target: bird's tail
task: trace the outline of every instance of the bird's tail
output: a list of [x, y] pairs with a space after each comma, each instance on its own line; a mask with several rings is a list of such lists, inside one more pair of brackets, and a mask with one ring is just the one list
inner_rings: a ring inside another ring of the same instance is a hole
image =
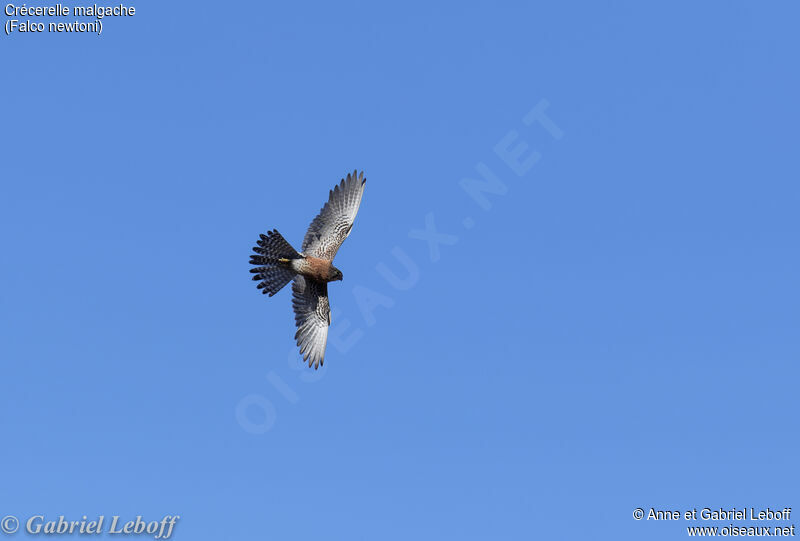
[[277, 230], [271, 230], [266, 235], [262, 234], [253, 250], [256, 255], [251, 255], [250, 263], [257, 266], [249, 271], [254, 274], [253, 280], [260, 281], [257, 286], [264, 293], [273, 296], [296, 276], [290, 265], [290, 261], [301, 257], [299, 253], [287, 242]]

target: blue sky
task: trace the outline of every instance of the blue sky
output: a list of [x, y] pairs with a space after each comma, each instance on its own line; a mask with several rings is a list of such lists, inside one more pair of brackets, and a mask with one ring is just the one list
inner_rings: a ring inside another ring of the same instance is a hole
[[[679, 539], [688, 524], [633, 520], [633, 509], [795, 507], [798, 514], [798, 375], [800, 309], [798, 234], [798, 7], [790, 3], [513, 3], [372, 4], [141, 2], [133, 19], [105, 19], [103, 35], [2, 35], [4, 91], [0, 209], [0, 356], [3, 370], [0, 516], [181, 516], [174, 539]], [[296, 247], [336, 181], [357, 167], [369, 179], [354, 230], [335, 260], [346, 278], [330, 287], [336, 337], [319, 372], [302, 367], [296, 351], [289, 290], [267, 299], [250, 282], [248, 254], [258, 234], [276, 227]], [[498, 181], [481, 206], [461, 185], [488, 168]], [[517, 149], [528, 167], [515, 171], [501, 149]], [[427, 216], [446, 243], [422, 241]], [[552, 124], [523, 120], [538, 105]]]

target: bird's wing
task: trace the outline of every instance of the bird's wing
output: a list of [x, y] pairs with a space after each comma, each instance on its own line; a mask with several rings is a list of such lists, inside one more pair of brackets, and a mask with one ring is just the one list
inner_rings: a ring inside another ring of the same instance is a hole
[[293, 295], [293, 306], [297, 328], [295, 337], [304, 360], [316, 369], [323, 363], [330, 320], [330, 311], [326, 283], [316, 281], [298, 274], [294, 280], [292, 287]]
[[361, 201], [366, 180], [363, 175], [363, 171], [359, 176], [355, 171], [344, 179], [330, 191], [329, 200], [323, 207], [318, 215], [309, 226], [302, 245], [302, 251], [307, 255], [332, 261], [341, 245], [350, 232]]

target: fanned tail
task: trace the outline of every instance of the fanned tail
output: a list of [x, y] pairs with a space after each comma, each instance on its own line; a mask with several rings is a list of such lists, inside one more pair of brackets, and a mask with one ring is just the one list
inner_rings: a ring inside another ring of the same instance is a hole
[[264, 293], [272, 296], [285, 286], [295, 276], [295, 272], [291, 269], [290, 261], [301, 257], [299, 253], [287, 242], [277, 230], [271, 230], [266, 235], [262, 234], [253, 250], [257, 255], [251, 255], [250, 264], [257, 266], [249, 270], [256, 275], [252, 279], [259, 282], [258, 287]]

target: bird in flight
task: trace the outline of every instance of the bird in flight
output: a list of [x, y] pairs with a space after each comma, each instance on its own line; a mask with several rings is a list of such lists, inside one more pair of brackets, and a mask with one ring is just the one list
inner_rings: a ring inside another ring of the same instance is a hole
[[292, 287], [293, 297], [292, 301], [297, 329], [295, 338], [305, 361], [316, 369], [323, 364], [330, 319], [330, 308], [326, 283], [343, 279], [342, 271], [333, 266], [333, 260], [338, 250], [351, 231], [362, 198], [366, 180], [362, 171], [358, 176], [355, 170], [331, 190], [328, 200], [307, 230], [302, 245], [302, 252], [298, 253], [276, 229], [265, 234], [261, 234], [249, 263], [256, 266], [249, 269], [262, 292], [272, 297], [290, 281], [294, 280]]

